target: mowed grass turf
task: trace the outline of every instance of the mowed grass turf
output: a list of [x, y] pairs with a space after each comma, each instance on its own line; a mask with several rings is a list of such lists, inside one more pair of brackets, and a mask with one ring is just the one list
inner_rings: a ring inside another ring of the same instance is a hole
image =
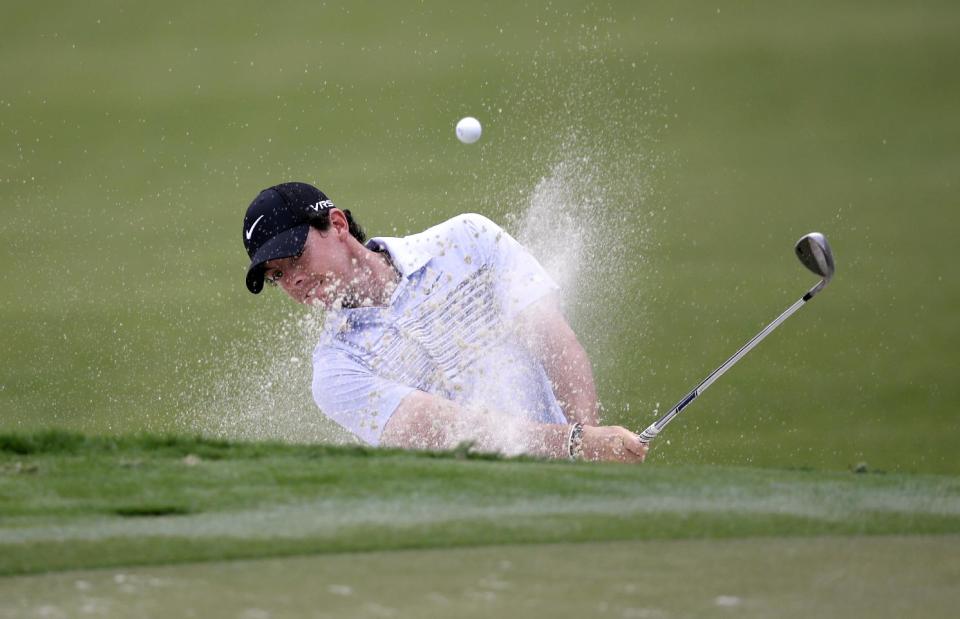
[[[657, 441], [653, 462], [845, 469], [861, 462], [888, 471], [960, 474], [958, 279], [954, 277], [960, 93], [952, 59], [960, 56], [960, 5], [954, 2], [751, 2], [719, 7], [714, 3], [489, 3], [399, 2], [384, 4], [281, 2], [266, 8], [174, 1], [155, 5], [21, 3], [8, 8], [0, 26], [0, 135], [0, 324], [0, 429], [25, 431], [53, 427], [97, 433], [221, 431], [204, 416], [252, 408], [242, 435], [326, 439], [331, 433], [301, 431], [319, 416], [309, 396], [305, 355], [287, 353], [274, 336], [295, 310], [277, 294], [254, 297], [244, 290], [239, 218], [247, 202], [263, 187], [286, 179], [314, 180], [376, 235], [413, 232], [460, 212], [477, 210], [503, 223], [528, 208], [535, 186], [561, 163], [588, 166], [553, 197], [557, 212], [582, 213], [581, 226], [601, 226], [582, 259], [583, 292], [570, 299], [574, 327], [592, 356], [607, 420], [641, 430], [814, 282], [790, 254], [794, 240], [814, 228], [827, 234], [837, 254], [838, 274], [832, 286], [721, 380]], [[453, 124], [467, 113], [484, 121], [484, 138], [472, 148], [454, 140]], [[273, 385], [285, 398], [257, 399], [266, 365], [288, 379]], [[545, 216], [532, 236], [556, 238]]]
[[960, 533], [960, 480], [949, 476], [839, 473], [735, 467], [601, 465], [491, 459], [463, 453], [430, 454], [356, 448], [227, 442], [156, 437], [95, 438], [65, 432], [0, 436], [0, 575], [104, 567], [308, 554], [487, 545], [659, 539], [947, 534]]
[[954, 618], [960, 595], [956, 585], [960, 567], [957, 557], [960, 536], [887, 536], [657, 540], [386, 551], [165, 566], [131, 567], [0, 578], [0, 615], [12, 617], [95, 614], [102, 617], [235, 616], [266, 615], [280, 619], [308, 616], [323, 619], [385, 616], [424, 619], [507, 617], [777, 617], [898, 618], [917, 615], [929, 618]]

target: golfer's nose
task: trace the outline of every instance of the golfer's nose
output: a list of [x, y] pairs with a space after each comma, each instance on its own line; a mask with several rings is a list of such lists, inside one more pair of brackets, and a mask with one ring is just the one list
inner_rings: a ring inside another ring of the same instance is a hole
[[291, 275], [291, 283], [292, 287], [296, 289], [300, 289], [303, 285], [307, 278], [305, 273], [297, 268]]
[[284, 273], [284, 275], [280, 281], [281, 286], [289, 293], [292, 294], [299, 290], [303, 285], [305, 277], [301, 271], [293, 270], [292, 272]]

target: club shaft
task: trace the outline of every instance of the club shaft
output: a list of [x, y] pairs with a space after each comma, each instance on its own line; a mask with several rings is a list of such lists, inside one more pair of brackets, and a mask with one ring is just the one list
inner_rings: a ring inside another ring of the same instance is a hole
[[821, 281], [745, 344], [735, 353], [711, 373], [668, 412], [642, 432], [639, 436], [642, 443], [648, 443], [654, 438], [683, 410], [710, 386], [714, 382], [735, 364], [761, 341], [821, 290], [826, 282]]

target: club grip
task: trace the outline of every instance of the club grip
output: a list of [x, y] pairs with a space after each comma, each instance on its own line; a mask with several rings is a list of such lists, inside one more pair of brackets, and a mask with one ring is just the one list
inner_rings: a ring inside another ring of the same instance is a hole
[[649, 443], [659, 434], [660, 430], [656, 428], [656, 423], [652, 424], [641, 433], [639, 434], [639, 438], [642, 443], [647, 444]]

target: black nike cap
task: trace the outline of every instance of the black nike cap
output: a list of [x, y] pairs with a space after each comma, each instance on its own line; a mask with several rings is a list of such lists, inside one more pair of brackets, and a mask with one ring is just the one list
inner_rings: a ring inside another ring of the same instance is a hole
[[246, 286], [255, 295], [263, 289], [265, 263], [271, 260], [293, 256], [302, 251], [310, 228], [309, 222], [312, 215], [335, 206], [322, 191], [309, 184], [300, 182], [289, 182], [273, 186], [260, 192], [247, 209], [243, 226], [243, 242], [251, 262], [246, 275]]

